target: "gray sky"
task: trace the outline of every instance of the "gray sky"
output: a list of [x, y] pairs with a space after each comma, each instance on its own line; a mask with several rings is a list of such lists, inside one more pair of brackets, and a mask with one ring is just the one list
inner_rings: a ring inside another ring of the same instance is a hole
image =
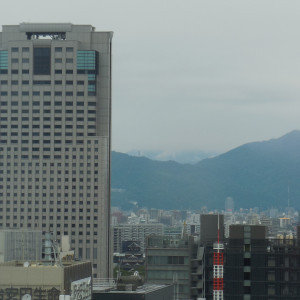
[[77, 1], [12, 0], [1, 7], [0, 15], [2, 24], [18, 24], [22, 22], [71, 22], [75, 24], [91, 24], [98, 30], [113, 30], [113, 150], [124, 152], [134, 149], [145, 150], [181, 151], [186, 150], [225, 151], [248, 142], [268, 139], [280, 136], [294, 129], [300, 129], [300, 17], [300, 0], [205, 0], [91, 0]]

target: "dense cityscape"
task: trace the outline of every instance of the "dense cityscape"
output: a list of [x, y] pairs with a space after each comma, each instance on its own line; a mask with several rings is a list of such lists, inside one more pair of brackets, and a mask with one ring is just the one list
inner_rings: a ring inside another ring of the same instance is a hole
[[[168, 160], [177, 155], [153, 150], [145, 151], [151, 159], [143, 157], [139, 150], [131, 150], [134, 155], [113, 151], [112, 131], [115, 120], [112, 116], [112, 95], [119, 92], [113, 85], [113, 31], [87, 25], [57, 22], [34, 22], [3, 25], [0, 34], [0, 300], [226, 300], [300, 299], [300, 213], [298, 199], [300, 131], [293, 130], [279, 138], [261, 141], [263, 135], [254, 135], [247, 144], [242, 130], [236, 136], [243, 137], [232, 142], [239, 126], [234, 121], [233, 126], [236, 131], [226, 135], [221, 131], [211, 139], [206, 122], [214, 129], [231, 122], [230, 113], [240, 106], [233, 101], [226, 118], [222, 120], [227, 105], [212, 106], [198, 118], [198, 95], [210, 86], [219, 103], [223, 96], [230, 102], [227, 90], [234, 90], [234, 95], [242, 94], [236, 87], [240, 74], [235, 79], [233, 86], [218, 82], [219, 91], [209, 83], [201, 80], [197, 69], [197, 85], [187, 76], [188, 87], [179, 98], [162, 78], [171, 76], [167, 73], [179, 73], [186, 69], [192, 70], [194, 65], [186, 63], [174, 71], [168, 67], [166, 73], [153, 69], [159, 83], [136, 96], [139, 103], [132, 111], [141, 118], [131, 130], [118, 136], [125, 144], [141, 134], [150, 141], [159, 141], [190, 154], [181, 156], [182, 163]], [[164, 107], [162, 98], [147, 112], [156, 131], [148, 131], [138, 108], [142, 109], [145, 100], [163, 90], [171, 97], [171, 105]], [[171, 47], [172, 51], [146, 44], [146, 48], [160, 48], [157, 59], [175, 56], [172, 66], [184, 59]], [[169, 111], [191, 98], [190, 105], [183, 105], [173, 121]], [[186, 142], [192, 127], [196, 133], [189, 142], [205, 148], [195, 151]], [[143, 84], [137, 71], [131, 90], [137, 92]], [[182, 126], [192, 119], [204, 119], [200, 126]], [[209, 115], [208, 110], [217, 111], [214, 121]], [[242, 120], [246, 112], [237, 112], [238, 119]], [[210, 140], [215, 147], [212, 151], [206, 144]], [[197, 86], [196, 99], [192, 92], [192, 86]], [[169, 140], [169, 132], [174, 127], [174, 136]], [[188, 107], [187, 119], [180, 119]], [[255, 127], [250, 112], [250, 128]], [[129, 61], [130, 50], [123, 48]], [[150, 65], [142, 67], [152, 74]], [[128, 108], [128, 102], [124, 101], [124, 113]], [[180, 45], [178, 32], [175, 45]], [[120, 80], [127, 85], [124, 75]], [[191, 149], [180, 149], [184, 144]], [[233, 149], [242, 140], [244, 144]], [[227, 139], [229, 144], [220, 146]], [[152, 157], [163, 158], [160, 162]], [[118, 39], [116, 45], [122, 48]]]

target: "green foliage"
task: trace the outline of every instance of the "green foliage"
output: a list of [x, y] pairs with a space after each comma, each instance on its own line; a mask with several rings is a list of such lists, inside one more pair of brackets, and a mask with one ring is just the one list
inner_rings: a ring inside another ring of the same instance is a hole
[[[135, 267], [135, 271], [138, 271], [140, 276], [143, 277], [144, 277], [145, 273], [145, 267], [143, 266], [137, 266], [139, 267]], [[133, 272], [130, 272], [126, 270], [122, 269], [120, 269], [121, 275], [124, 276], [128, 276], [133, 275]], [[117, 278], [117, 272], [119, 271], [119, 267], [117, 265], [113, 270], [113, 278]]]

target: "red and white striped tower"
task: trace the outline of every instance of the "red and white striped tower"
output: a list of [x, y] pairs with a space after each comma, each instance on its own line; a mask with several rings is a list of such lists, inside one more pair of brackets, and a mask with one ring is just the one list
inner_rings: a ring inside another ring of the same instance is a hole
[[220, 230], [219, 217], [219, 213], [218, 215], [218, 242], [213, 245], [214, 252], [213, 255], [213, 299], [216, 300], [223, 300], [224, 280], [223, 281], [224, 265], [224, 254], [223, 256], [224, 244], [220, 242]]

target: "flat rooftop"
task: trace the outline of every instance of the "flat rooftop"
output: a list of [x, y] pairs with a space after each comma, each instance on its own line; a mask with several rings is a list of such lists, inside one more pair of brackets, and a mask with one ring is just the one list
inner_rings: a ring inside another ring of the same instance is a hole
[[48, 263], [44, 261], [10, 261], [6, 262], [0, 263], [0, 268], [3, 267], [15, 267], [26, 268], [24, 267], [31, 268], [57, 268], [66, 267], [74, 265], [85, 264], [88, 262], [84, 261], [62, 261], [60, 265]]

